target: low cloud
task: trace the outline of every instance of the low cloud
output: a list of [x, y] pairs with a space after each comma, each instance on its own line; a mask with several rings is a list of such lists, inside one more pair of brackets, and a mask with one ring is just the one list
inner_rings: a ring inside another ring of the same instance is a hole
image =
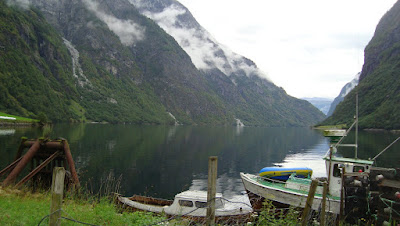
[[188, 13], [186, 9], [178, 5], [173, 4], [165, 8], [162, 12], [154, 13], [147, 10], [152, 7], [148, 5], [143, 5], [141, 1], [137, 0], [131, 0], [130, 2], [138, 8], [143, 7], [142, 13], [146, 16], [155, 21], [162, 28], [175, 39], [178, 43], [186, 52], [190, 56], [193, 63], [200, 70], [218, 69], [228, 76], [233, 73], [242, 74], [249, 76], [257, 75], [262, 77], [267, 78], [266, 74], [261, 72], [255, 65], [254, 63], [251, 63], [243, 57], [233, 52], [228, 48], [218, 43], [207, 31], [200, 27], [188, 25], [183, 23], [178, 18]]
[[145, 28], [137, 24], [131, 20], [122, 20], [115, 17], [113, 15], [109, 15], [101, 10], [97, 2], [90, 0], [85, 0], [84, 3], [89, 10], [95, 13], [96, 16], [105, 23], [106, 23], [110, 30], [114, 32], [120, 39], [122, 44], [127, 45], [125, 46], [130, 46], [145, 38]]
[[30, 5], [30, 1], [28, 0], [7, 0], [6, 3], [7, 1], [7, 5], [12, 6], [19, 6], [23, 8], [24, 9], [29, 9]]

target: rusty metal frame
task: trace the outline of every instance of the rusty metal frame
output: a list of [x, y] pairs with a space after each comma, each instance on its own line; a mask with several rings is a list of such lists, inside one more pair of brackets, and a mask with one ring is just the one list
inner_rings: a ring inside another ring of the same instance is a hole
[[[20, 186], [30, 179], [40, 171], [57, 157], [64, 154], [64, 166], [67, 161], [72, 176], [73, 182], [78, 188], [80, 185], [79, 179], [76, 171], [75, 166], [67, 140], [64, 139], [60, 140], [47, 140], [41, 139], [33, 140], [29, 140], [23, 137], [20, 144], [16, 154], [15, 161], [2, 170], [0, 172], [0, 176], [11, 170], [10, 174], [5, 179], [2, 184], [4, 186], [8, 186], [14, 183], [17, 177], [27, 165], [38, 154], [44, 154], [39, 151], [41, 150], [52, 149], [56, 153], [51, 154], [47, 159], [34, 169], [26, 176], [22, 180], [16, 184], [16, 187]], [[30, 148], [25, 155], [21, 156], [24, 148]]]

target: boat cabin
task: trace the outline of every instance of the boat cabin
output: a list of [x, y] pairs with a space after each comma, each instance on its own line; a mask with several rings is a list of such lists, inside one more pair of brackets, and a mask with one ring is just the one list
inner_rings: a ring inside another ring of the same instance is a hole
[[324, 158], [326, 165], [327, 174], [329, 179], [329, 190], [331, 195], [335, 196], [340, 197], [340, 195], [342, 184], [342, 172], [349, 173], [365, 173], [369, 174], [373, 161], [360, 159], [350, 158], [338, 157], [332, 156], [331, 158], [327, 157]]
[[[172, 205], [165, 208], [165, 212], [168, 214], [169, 213], [187, 213], [191, 211], [195, 211], [195, 213], [199, 213], [207, 210], [207, 192], [205, 191], [185, 191], [176, 195], [172, 204]], [[222, 199], [222, 194], [217, 192], [215, 202], [215, 208], [218, 209], [224, 208], [224, 203]]]

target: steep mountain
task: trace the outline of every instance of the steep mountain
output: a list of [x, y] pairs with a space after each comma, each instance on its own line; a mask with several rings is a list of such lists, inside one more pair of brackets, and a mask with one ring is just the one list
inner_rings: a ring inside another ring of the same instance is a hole
[[[145, 13], [143, 6], [132, 0], [81, 0], [58, 1], [32, 0], [21, 8], [21, 1], [11, 1], [0, 0], [2, 15], [0, 31], [0, 54], [5, 56], [0, 58], [0, 110], [11, 113], [18, 113], [22, 115], [36, 116], [43, 111], [52, 121], [80, 121], [87, 120], [96, 121], [162, 124], [170, 123], [199, 124], [234, 124], [238, 118], [246, 125], [295, 126], [309, 125], [322, 119], [323, 115], [307, 102], [289, 96], [282, 90], [263, 77], [253, 62], [219, 47], [206, 32], [197, 23], [187, 10], [175, 1], [139, 1], [145, 5], [169, 4], [169, 7], [177, 7], [179, 17], [187, 18], [185, 25], [175, 22], [176, 16], [164, 17], [162, 6], [152, 17]], [[201, 40], [210, 40], [210, 43], [199, 43], [193, 47], [192, 38], [184, 39], [169, 35], [159, 20], [180, 25], [184, 31], [190, 31]], [[218, 51], [207, 52], [198, 59], [192, 52], [202, 52], [205, 45]], [[185, 39], [190, 47], [184, 46]]]
[[309, 102], [317, 108], [322, 112], [325, 114], [327, 114], [332, 102], [332, 99], [328, 98], [313, 97], [311, 98], [301, 98]]
[[142, 14], [152, 19], [169, 34], [175, 38], [180, 46], [187, 52], [195, 66], [202, 72], [211, 85], [212, 89], [221, 97], [231, 111], [234, 112], [235, 117], [241, 119], [245, 125], [251, 124], [268, 125], [306, 125], [308, 121], [319, 121], [323, 119], [324, 115], [313, 107], [307, 102], [288, 96], [284, 90], [274, 85], [260, 69], [250, 60], [233, 52], [228, 48], [220, 44], [202, 27], [198, 23], [186, 7], [174, 0], [129, 0]]
[[373, 37], [365, 49], [365, 58], [364, 63], [360, 77], [359, 85], [349, 93], [337, 107], [333, 115], [323, 122], [323, 124], [330, 124], [351, 123], [353, 117], [355, 113], [356, 94], [358, 93], [359, 105], [359, 124], [361, 128], [369, 128], [400, 129], [400, 38], [400, 1], [397, 1], [394, 5], [382, 18], [377, 26]]
[[332, 115], [337, 105], [344, 100], [344, 97], [353, 89], [357, 86], [359, 81], [359, 77], [361, 73], [357, 73], [357, 74], [354, 79], [345, 85], [341, 90], [338, 96], [334, 99], [329, 108], [329, 110], [327, 113], [327, 115], [328, 117]]

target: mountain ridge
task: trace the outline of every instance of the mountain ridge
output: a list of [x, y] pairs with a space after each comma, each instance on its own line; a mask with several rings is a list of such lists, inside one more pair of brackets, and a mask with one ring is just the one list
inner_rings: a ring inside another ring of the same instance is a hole
[[[65, 104], [63, 112], [48, 114], [46, 108], [41, 109], [54, 121], [87, 121], [127, 122], [142, 124], [173, 124], [177, 122], [184, 124], [234, 124], [238, 118], [246, 125], [293, 126], [310, 125], [322, 119], [321, 113], [308, 103], [289, 96], [280, 88], [255, 74], [248, 68], [240, 68], [228, 76], [217, 67], [200, 70], [192, 63], [193, 59], [183, 50], [176, 40], [169, 35], [152, 20], [140, 14], [130, 1], [123, 0], [107, 1], [78, 0], [49, 2], [42, 0], [31, 0], [31, 9], [25, 9], [25, 13], [30, 12], [35, 8], [57, 32], [52, 32], [62, 47], [64, 54], [70, 55], [70, 59], [65, 59], [62, 68], [67, 68], [65, 81], [74, 96], [64, 96], [65, 91], [61, 91], [62, 99], [70, 99]], [[243, 62], [255, 66], [253, 62], [242, 57], [240, 62], [233, 60], [222, 69], [227, 70]], [[31, 116], [39, 114], [38, 110], [32, 109], [22, 112]], [[25, 96], [17, 98], [13, 95], [6, 98], [22, 102]], [[2, 8], [8, 8], [3, 0]], [[11, 89], [6, 87], [5, 94]], [[17, 111], [11, 107], [9, 111]], [[4, 70], [4, 74], [10, 73]]]

